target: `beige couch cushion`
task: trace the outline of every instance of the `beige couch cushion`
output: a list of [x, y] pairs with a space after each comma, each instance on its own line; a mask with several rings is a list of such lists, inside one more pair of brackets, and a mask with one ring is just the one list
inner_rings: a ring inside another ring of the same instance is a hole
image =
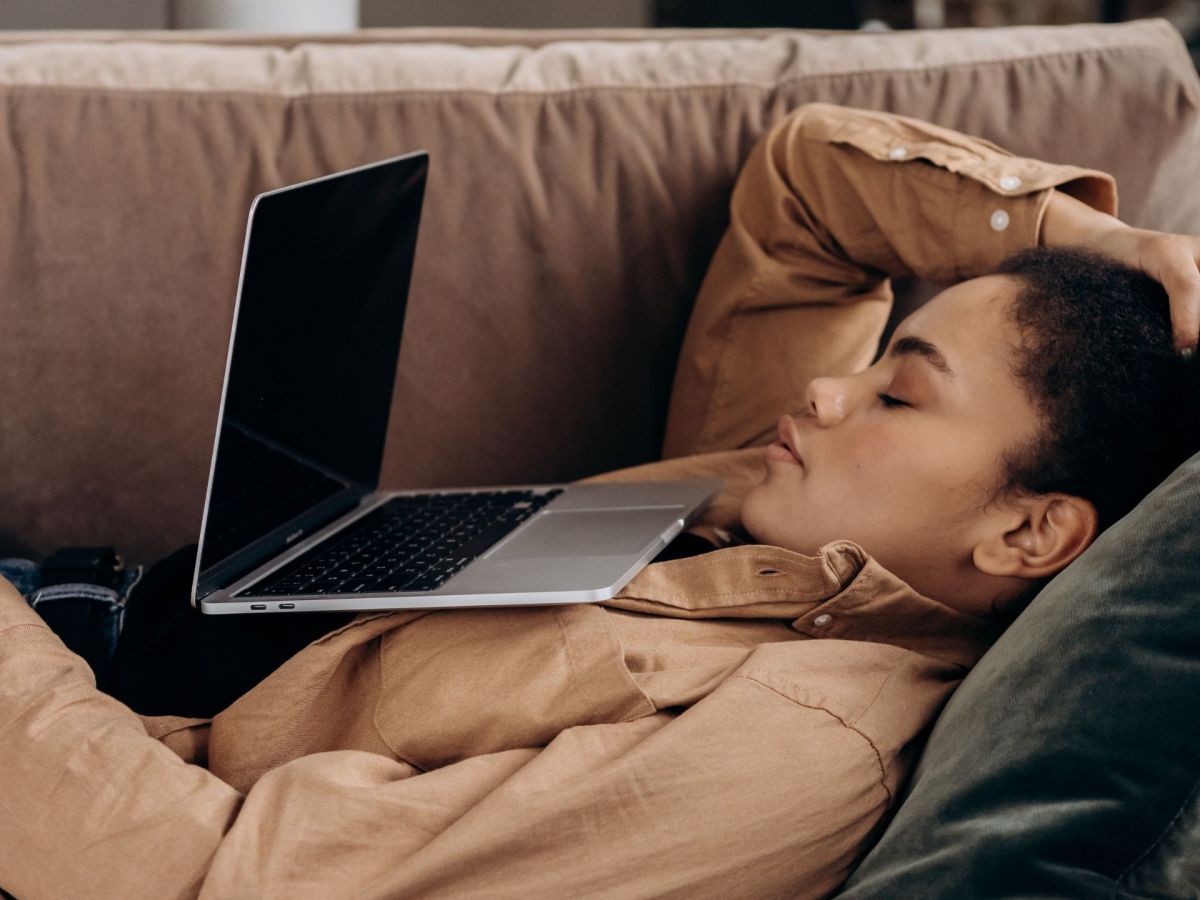
[[62, 543], [111, 542], [140, 560], [195, 539], [198, 532], [248, 204], [259, 191], [417, 148], [430, 150], [432, 165], [385, 463], [386, 486], [425, 486], [567, 479], [658, 457], [676, 358], [691, 302], [724, 223], [729, 188], [754, 139], [791, 108], [810, 99], [893, 110], [982, 135], [1020, 153], [1108, 169], [1119, 177], [1124, 215], [1135, 224], [1200, 232], [1200, 198], [1190, 189], [1197, 170], [1197, 82], [1181, 40], [1163, 21], [1127, 25], [889, 34], [619, 32], [593, 42], [576, 33], [405, 30], [358, 34], [353, 39], [274, 46], [267, 39], [188, 44], [175, 35], [7, 35], [0, 45], [0, 305], [4, 319], [0, 388], [0, 553], [40, 554]]

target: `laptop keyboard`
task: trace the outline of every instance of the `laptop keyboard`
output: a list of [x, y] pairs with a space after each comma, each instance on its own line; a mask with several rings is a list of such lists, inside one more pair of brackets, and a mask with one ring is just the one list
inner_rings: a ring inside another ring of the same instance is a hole
[[563, 491], [559, 488], [544, 492], [521, 490], [415, 494], [395, 497], [259, 582], [240, 592], [237, 596], [270, 596], [300, 594], [345, 594], [434, 590], [526, 520]]

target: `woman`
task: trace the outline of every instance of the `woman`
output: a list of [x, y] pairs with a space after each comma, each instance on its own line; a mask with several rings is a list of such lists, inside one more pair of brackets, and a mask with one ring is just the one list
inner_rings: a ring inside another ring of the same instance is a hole
[[[886, 818], [925, 730], [958, 681], [1035, 592], [1195, 447], [1171, 427], [1200, 327], [1200, 240], [1128, 228], [1115, 219], [1115, 188], [1106, 174], [1013, 157], [989, 143], [898, 116], [809, 104], [777, 124], [750, 155], [733, 194], [730, 224], [696, 302], [676, 383], [667, 455], [680, 446], [703, 452], [603, 476], [610, 479], [718, 474], [727, 488], [696, 529], [691, 554], [651, 564], [611, 602], [567, 608], [365, 614], [312, 642], [210, 719], [144, 718], [93, 688], [88, 671], [11, 591], [0, 589], [0, 798], [9, 828], [0, 848], [0, 874], [19, 896], [80, 894], [258, 896], [826, 895], [838, 887]], [[880, 358], [870, 364], [890, 306], [889, 277], [906, 274], [957, 283], [901, 323]], [[212, 644], [197, 658], [213, 670], [237, 663]]]

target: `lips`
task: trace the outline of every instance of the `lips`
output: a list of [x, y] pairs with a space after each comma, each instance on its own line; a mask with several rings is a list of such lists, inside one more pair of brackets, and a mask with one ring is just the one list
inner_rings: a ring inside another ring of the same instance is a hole
[[793, 421], [790, 416], [785, 415], [780, 418], [778, 425], [779, 442], [799, 465], [804, 466], [804, 461], [798, 451], [798, 442]]

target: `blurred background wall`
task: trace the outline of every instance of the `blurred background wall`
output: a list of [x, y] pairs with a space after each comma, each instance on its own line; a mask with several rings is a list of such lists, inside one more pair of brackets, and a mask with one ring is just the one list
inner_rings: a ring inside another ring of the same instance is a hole
[[[361, 27], [416, 25], [442, 26], [549, 27], [643, 27], [653, 25], [653, 0], [505, 0], [360, 0], [358, 17]], [[0, 0], [0, 29], [108, 28], [113, 29], [159, 29], [172, 27], [187, 16], [180, 11], [189, 5], [187, 0], [13, 0]], [[249, 8], [262, 4], [262, 0], [235, 0], [226, 4]], [[286, 8], [289, 3], [269, 0], [267, 5]]]
[[402, 26], [485, 26], [518, 28], [591, 27], [677, 27], [926, 28], [1117, 21], [1154, 16], [1168, 17], [1187, 38], [1194, 54], [1200, 56], [1200, 0], [791, 0], [491, 0], [102, 0], [0, 0], [0, 29], [159, 29], [181, 27], [238, 27], [280, 31], [335, 30], [340, 28]]

